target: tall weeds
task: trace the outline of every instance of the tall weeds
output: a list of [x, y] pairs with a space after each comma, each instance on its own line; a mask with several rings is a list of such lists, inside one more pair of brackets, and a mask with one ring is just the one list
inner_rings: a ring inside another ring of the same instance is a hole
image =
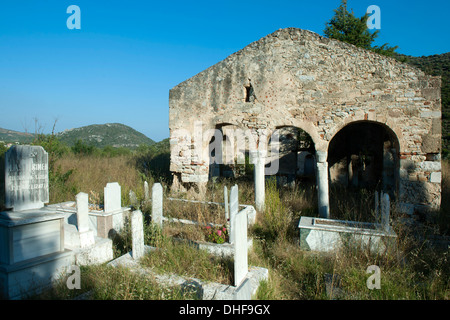
[[136, 168], [131, 165], [132, 157], [127, 155], [123, 155], [115, 157], [101, 157], [93, 155], [82, 156], [69, 153], [59, 159], [55, 163], [55, 167], [61, 172], [71, 172], [65, 180], [64, 184], [67, 188], [60, 188], [50, 192], [50, 202], [52, 203], [64, 201], [68, 201], [75, 198], [75, 195], [79, 192], [91, 193], [91, 191], [100, 194], [100, 201], [103, 202], [104, 187], [110, 182], [117, 182], [121, 185], [122, 199], [122, 205], [129, 205], [129, 191], [132, 190], [137, 194], [138, 198], [143, 199], [144, 190], [143, 181], [143, 177]]

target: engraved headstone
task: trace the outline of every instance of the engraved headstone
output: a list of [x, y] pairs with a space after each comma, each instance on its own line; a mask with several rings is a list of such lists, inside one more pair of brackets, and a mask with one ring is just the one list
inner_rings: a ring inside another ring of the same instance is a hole
[[40, 146], [17, 145], [9, 148], [5, 155], [5, 206], [8, 208], [13, 208], [14, 211], [18, 211], [43, 208], [44, 204], [49, 202], [49, 189], [48, 166], [48, 153]]

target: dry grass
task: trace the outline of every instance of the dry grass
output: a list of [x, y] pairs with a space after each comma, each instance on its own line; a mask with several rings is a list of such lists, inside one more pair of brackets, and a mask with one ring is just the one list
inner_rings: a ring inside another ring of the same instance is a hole
[[181, 288], [166, 287], [159, 285], [152, 276], [146, 276], [138, 274], [124, 267], [120, 267], [116, 268], [105, 265], [96, 265], [81, 268], [81, 289], [68, 289], [66, 284], [67, 280], [67, 276], [62, 277], [56, 281], [51, 289], [39, 295], [29, 298], [38, 300], [65, 299], [75, 299], [84, 293], [89, 300], [173, 300], [190, 299], [195, 298], [192, 294], [182, 292]]
[[225, 257], [216, 257], [204, 250], [200, 250], [185, 243], [177, 243], [167, 240], [161, 248], [145, 256], [141, 260], [141, 265], [150, 267], [155, 271], [159, 273], [172, 273], [186, 277], [192, 277], [213, 282], [231, 285], [233, 284], [233, 262], [231, 258]]
[[103, 202], [104, 187], [110, 182], [118, 182], [121, 186], [123, 205], [129, 204], [129, 198], [128, 194], [130, 190], [134, 191], [138, 197], [142, 199], [144, 193], [143, 178], [139, 171], [130, 164], [132, 160], [131, 156], [104, 157], [94, 156], [82, 156], [70, 154], [66, 154], [55, 162], [55, 167], [59, 172], [64, 173], [72, 171], [64, 185], [71, 187], [64, 190], [50, 190], [50, 202], [52, 203], [73, 200], [75, 195], [79, 192], [84, 192], [90, 194], [90, 201], [93, 196], [97, 195], [97, 201]]
[[215, 204], [186, 202], [175, 200], [169, 200], [165, 197], [164, 204], [164, 216], [172, 218], [184, 219], [194, 221], [196, 221], [201, 224], [206, 224], [210, 223], [217, 224], [226, 224], [225, 211], [224, 206]]

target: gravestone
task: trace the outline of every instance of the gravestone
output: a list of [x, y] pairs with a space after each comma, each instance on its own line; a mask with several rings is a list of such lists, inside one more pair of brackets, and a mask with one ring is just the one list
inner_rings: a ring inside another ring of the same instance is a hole
[[161, 228], [162, 228], [163, 219], [163, 192], [162, 185], [159, 183], [154, 183], [152, 187], [152, 222], [154, 223]]
[[78, 231], [81, 232], [85, 232], [89, 230], [89, 220], [88, 216], [89, 212], [88, 201], [88, 194], [81, 192], [76, 195], [76, 209], [77, 223]]
[[[108, 225], [112, 224], [112, 229], [115, 232], [119, 232], [123, 227], [123, 210], [121, 204], [121, 186], [116, 182], [111, 182], [113, 183], [108, 183], [104, 189], [104, 209], [105, 217], [109, 215], [108, 221], [101, 222], [101, 224]], [[107, 236], [109, 236], [110, 229]]]
[[64, 248], [64, 214], [49, 210], [43, 205], [49, 201], [48, 154], [41, 146], [15, 146], [11, 147], [5, 154], [5, 206], [13, 209], [0, 213], [0, 296], [9, 299], [19, 299], [30, 290], [39, 290], [51, 284], [51, 281], [63, 272], [73, 261], [73, 252]]
[[144, 255], [144, 241], [143, 222], [143, 218], [141, 210], [136, 210], [131, 213], [131, 221], [132, 243], [132, 255], [133, 259], [137, 260]]
[[129, 193], [129, 198], [131, 206], [135, 208], [138, 208], [139, 205], [138, 200], [136, 194], [135, 195], [134, 191], [130, 190]]
[[247, 215], [245, 209], [239, 212], [235, 212], [238, 210], [238, 186], [236, 185], [231, 188], [230, 200], [231, 198], [231, 215], [234, 216], [232, 227], [234, 235], [234, 248], [235, 252], [234, 261], [234, 284], [236, 287], [240, 286], [246, 277], [248, 273], [248, 254], [247, 223]]
[[104, 189], [104, 211], [107, 212], [113, 212], [121, 210], [121, 187], [118, 182], [115, 182], [111, 183], [107, 183], [106, 187]]
[[88, 194], [81, 192], [76, 195], [77, 215], [77, 226], [79, 235], [80, 243], [80, 248], [85, 248], [91, 246], [95, 244], [95, 240], [93, 231], [89, 229], [89, 213]]
[[253, 153], [254, 161], [254, 174], [255, 196], [255, 203], [257, 211], [264, 211], [265, 193], [265, 153], [260, 151]]
[[11, 208], [15, 211], [19, 211], [43, 208], [44, 204], [49, 202], [48, 158], [48, 153], [40, 146], [29, 146], [25, 145], [21, 146], [15, 145], [8, 149], [5, 155], [5, 207]]
[[377, 191], [375, 191], [375, 216], [378, 217], [379, 217], [380, 213], [380, 206], [379, 201], [380, 203], [379, 195]]
[[225, 218], [228, 224], [229, 220], [229, 208], [228, 195], [228, 191], [226, 186], [224, 186], [224, 202], [225, 214]]
[[382, 227], [385, 231], [389, 231], [390, 227], [389, 223], [390, 219], [390, 203], [389, 194], [387, 193], [383, 193], [381, 199], [381, 223]]
[[237, 185], [236, 185], [231, 188], [230, 195], [230, 203], [229, 207], [230, 215], [230, 229], [229, 242], [234, 244], [235, 238], [234, 221], [237, 214], [239, 210], [238, 195], [238, 189]]
[[147, 201], [149, 200], [149, 189], [148, 182], [146, 181], [144, 181], [144, 200]]

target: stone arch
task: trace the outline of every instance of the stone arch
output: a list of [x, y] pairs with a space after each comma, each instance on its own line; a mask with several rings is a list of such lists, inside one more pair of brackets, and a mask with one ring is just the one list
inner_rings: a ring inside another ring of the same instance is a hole
[[[207, 154], [209, 160], [210, 178], [214, 176], [231, 177], [238, 177], [246, 174], [246, 168], [250, 163], [250, 152], [256, 150], [257, 146], [257, 132], [247, 127], [229, 122], [221, 122], [214, 125], [214, 129], [207, 130], [206, 135], [203, 139], [204, 144], [203, 149]], [[215, 151], [215, 154], [210, 154]]]
[[395, 198], [398, 193], [399, 179], [399, 153], [401, 149], [400, 141], [397, 134], [387, 125], [376, 121], [363, 120], [348, 123], [333, 135], [328, 145], [328, 154], [327, 160], [329, 168], [329, 178], [331, 183], [338, 183], [347, 187], [366, 188], [373, 190], [377, 189], [389, 193], [391, 197]]
[[311, 138], [314, 144], [316, 150], [321, 150], [326, 151], [328, 146], [327, 141], [324, 140], [320, 135], [317, 128], [312, 121], [299, 119], [298, 118], [294, 118], [287, 122], [283, 118], [283, 121], [279, 121], [272, 124], [272, 134], [277, 128], [290, 127], [296, 127], [306, 132]]
[[348, 125], [354, 123], [360, 122], [375, 123], [380, 125], [384, 127], [393, 134], [397, 138], [398, 144], [398, 152], [403, 152], [407, 147], [406, 143], [403, 137], [402, 129], [390, 118], [386, 118], [385, 116], [373, 115], [371, 117], [369, 113], [358, 112], [355, 116], [346, 117], [344, 120], [337, 123], [332, 128], [328, 130], [325, 136], [325, 139], [327, 142], [325, 151], [328, 149], [329, 143], [339, 131]]

